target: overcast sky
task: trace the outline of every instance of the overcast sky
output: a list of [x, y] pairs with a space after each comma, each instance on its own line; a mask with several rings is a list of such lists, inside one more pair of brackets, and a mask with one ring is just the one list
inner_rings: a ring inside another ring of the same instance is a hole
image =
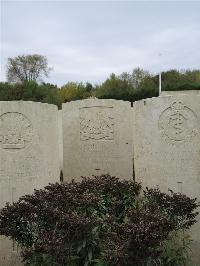
[[99, 83], [106, 79], [112, 72], [119, 74], [125, 71], [130, 71], [137, 66], [157, 74], [162, 64], [162, 71], [174, 68], [181, 69], [200, 69], [200, 2], [196, 1], [179, 2], [121, 1], [50, 1], [1, 1], [1, 80], [6, 81], [5, 70], [7, 58], [23, 54], [31, 54], [35, 53], [45, 55], [48, 59], [49, 65], [54, 68], [50, 76], [46, 81], [57, 84], [60, 86], [69, 81], [78, 81]]

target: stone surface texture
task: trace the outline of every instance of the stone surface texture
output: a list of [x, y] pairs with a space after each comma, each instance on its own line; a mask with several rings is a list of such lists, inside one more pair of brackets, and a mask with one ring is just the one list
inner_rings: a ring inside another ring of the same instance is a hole
[[64, 181], [70, 181], [71, 179], [80, 180], [82, 176], [88, 176], [104, 174], [110, 173], [108, 174], [127, 179], [132, 179], [133, 175], [133, 148], [132, 135], [133, 125], [131, 121], [131, 106], [129, 102], [112, 100], [86, 99], [88, 100], [77, 101], [63, 104], [63, 145], [64, 165], [63, 167]]
[[[169, 188], [176, 192], [180, 192], [192, 197], [197, 197], [200, 202], [200, 91], [161, 92], [161, 97], [142, 100], [134, 103], [132, 108], [129, 102], [114, 100], [101, 100], [95, 98], [72, 102], [63, 104], [62, 111], [58, 111], [56, 106], [47, 104], [20, 101], [0, 102], [0, 209], [8, 202], [16, 202], [21, 195], [30, 194], [36, 189], [42, 188], [49, 183], [60, 182], [60, 171], [63, 170], [64, 181], [81, 180], [81, 176], [89, 177], [93, 175], [109, 174], [127, 180], [132, 179], [135, 174], [135, 181], [141, 182], [143, 186], [155, 187], [158, 185], [162, 191], [167, 192]], [[0, 266], [22, 265], [14, 243], [6, 238], [0, 236]], [[194, 265], [199, 265], [200, 257], [200, 214], [197, 222], [190, 232], [194, 240], [192, 249]]]
[[[58, 139], [58, 115], [57, 106], [39, 103], [18, 101], [14, 102], [0, 102], [0, 209], [4, 206], [6, 202], [16, 202], [21, 195], [33, 193], [34, 189], [38, 189], [42, 188], [49, 183], [59, 182], [59, 162]], [[0, 243], [0, 265], [12, 265], [12, 259], [16, 257], [16, 251], [11, 247], [13, 246], [8, 240], [2, 240]], [[5, 250], [7, 251], [5, 255]]]
[[[134, 134], [134, 164], [136, 181], [141, 182], [144, 186], [155, 187], [158, 185], [162, 191], [167, 192], [169, 188], [176, 192], [181, 192], [191, 197], [196, 197], [200, 200], [200, 97], [193, 95], [184, 95], [180, 94], [176, 96], [167, 96], [143, 100], [135, 103], [133, 112]], [[200, 262], [200, 220], [192, 229], [191, 234], [195, 241], [193, 249], [194, 253], [193, 257]]]
[[58, 113], [58, 124], [59, 140], [59, 157], [60, 167], [60, 171], [63, 171], [63, 136], [62, 132], [63, 134], [62, 125], [62, 110], [59, 110]]
[[200, 90], [183, 90], [181, 91], [162, 91], [160, 96], [178, 96], [183, 94], [186, 95], [192, 96], [193, 94], [193, 96], [197, 95], [196, 96], [200, 95]]

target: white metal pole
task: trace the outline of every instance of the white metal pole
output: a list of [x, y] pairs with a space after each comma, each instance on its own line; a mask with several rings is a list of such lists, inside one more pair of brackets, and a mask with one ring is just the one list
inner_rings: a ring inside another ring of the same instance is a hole
[[159, 97], [161, 95], [162, 87], [161, 88], [162, 84], [162, 78], [161, 71], [160, 69], [159, 78]]
[[160, 63], [159, 79], [159, 97], [161, 95], [162, 89], [162, 73], [161, 60], [161, 55], [163, 54], [159, 53]]

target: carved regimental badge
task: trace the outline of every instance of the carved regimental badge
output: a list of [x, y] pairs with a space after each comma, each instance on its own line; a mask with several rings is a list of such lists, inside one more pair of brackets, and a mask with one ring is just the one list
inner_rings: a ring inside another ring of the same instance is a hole
[[172, 103], [170, 107], [165, 110], [161, 115], [159, 119], [159, 128], [164, 138], [171, 143], [176, 143], [182, 141], [190, 140], [193, 137], [198, 133], [197, 119], [196, 115], [190, 108], [186, 107], [183, 103], [179, 101], [176, 101]]
[[3, 149], [8, 150], [15, 151], [23, 149], [28, 145], [31, 143], [33, 134], [32, 125], [30, 121], [23, 114], [16, 112], [7, 112], [0, 116], [0, 147]]
[[98, 107], [99, 108], [95, 107], [91, 108], [82, 108], [82, 110], [80, 110], [80, 138], [82, 141], [91, 139], [92, 140], [113, 140], [114, 138], [114, 124], [113, 117], [106, 112], [103, 107], [102, 110]]

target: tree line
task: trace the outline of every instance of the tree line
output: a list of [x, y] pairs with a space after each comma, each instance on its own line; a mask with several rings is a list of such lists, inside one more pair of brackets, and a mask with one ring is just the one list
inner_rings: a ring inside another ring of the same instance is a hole
[[[7, 69], [7, 82], [0, 82], [0, 100], [3, 101], [22, 100], [37, 101], [47, 103], [54, 104], [61, 108], [62, 103], [67, 102], [94, 97], [102, 99], [115, 99], [133, 102], [141, 99], [154, 97], [158, 96], [158, 76], [140, 68], [136, 68], [131, 72], [124, 72], [119, 75], [112, 73], [105, 81], [98, 85], [94, 85], [89, 82], [85, 82], [87, 83], [70, 81], [59, 88], [57, 85], [42, 82], [42, 77], [45, 76], [47, 77], [51, 70], [48, 66], [48, 62], [46, 57], [39, 55], [24, 55], [13, 58], [8, 58]], [[177, 90], [200, 90], [200, 70], [184, 70], [180, 71], [175, 69], [162, 72], [162, 91]]]

